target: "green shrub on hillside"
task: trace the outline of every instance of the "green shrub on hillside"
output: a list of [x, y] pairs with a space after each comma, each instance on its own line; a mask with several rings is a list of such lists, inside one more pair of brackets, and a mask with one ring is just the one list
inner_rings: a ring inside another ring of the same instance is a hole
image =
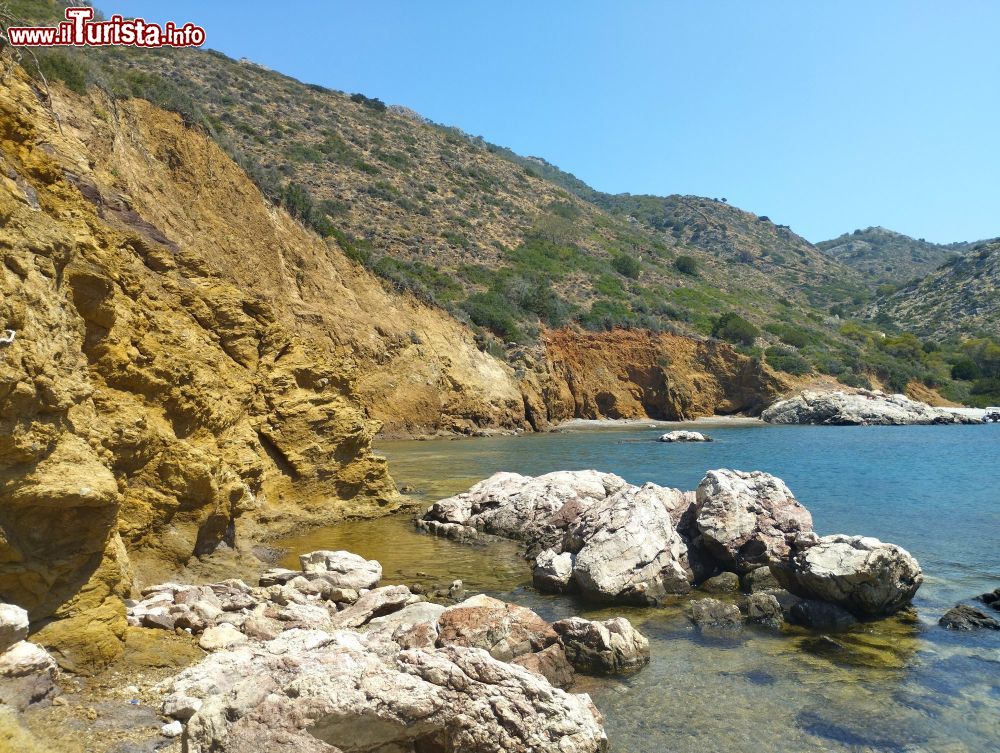
[[761, 332], [755, 326], [735, 312], [728, 312], [717, 319], [712, 329], [712, 336], [737, 344], [752, 345]]
[[638, 278], [641, 270], [640, 263], [634, 258], [625, 254], [614, 257], [611, 263], [612, 268], [620, 274], [628, 278], [633, 279]]
[[524, 334], [516, 322], [514, 310], [505, 298], [493, 292], [473, 294], [461, 304], [462, 309], [466, 311], [473, 323], [486, 328], [505, 340], [513, 342], [520, 342], [524, 340]]
[[963, 357], [952, 366], [951, 371], [951, 375], [953, 379], [970, 381], [978, 379], [982, 376], [982, 372], [978, 365], [970, 357]]
[[768, 365], [777, 370], [782, 371], [796, 375], [804, 375], [811, 372], [812, 368], [808, 361], [797, 352], [790, 348], [779, 346], [773, 346], [766, 349], [765, 354]]
[[691, 276], [696, 276], [699, 270], [697, 258], [696, 260], [694, 257], [683, 255], [676, 258], [674, 262], [674, 266], [677, 271], [683, 274]]

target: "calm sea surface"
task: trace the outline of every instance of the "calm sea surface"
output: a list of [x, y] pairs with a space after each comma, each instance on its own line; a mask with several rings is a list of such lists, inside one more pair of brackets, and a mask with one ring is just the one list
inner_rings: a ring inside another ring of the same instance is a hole
[[694, 489], [708, 468], [760, 469], [781, 477], [812, 513], [817, 532], [872, 535], [907, 548], [921, 562], [926, 580], [915, 601], [917, 616], [873, 623], [846, 634], [824, 637], [790, 629], [780, 635], [748, 628], [738, 639], [714, 640], [699, 636], [683, 615], [683, 604], [657, 609], [615, 609], [594, 612], [566, 597], [543, 596], [530, 589], [530, 569], [513, 544], [468, 545], [416, 533], [408, 516], [348, 523], [283, 542], [294, 554], [316, 548], [344, 548], [383, 562], [386, 583], [444, 584], [461, 577], [470, 591], [484, 591], [531, 607], [549, 619], [580, 613], [590, 617], [625, 613], [651, 640], [652, 664], [632, 677], [609, 680], [582, 679], [577, 690], [589, 692], [604, 715], [613, 751], [636, 753], [736, 751], [940, 751], [944, 753], [1000, 751], [1000, 631], [957, 635], [937, 627], [937, 618], [954, 603], [1000, 586], [1000, 425], [923, 427], [783, 427], [756, 425], [697, 426], [717, 439], [711, 444], [660, 444], [650, 441], [663, 431], [644, 426], [572, 430], [555, 434], [467, 440], [381, 443], [397, 483], [414, 487], [418, 498], [429, 501], [457, 492], [501, 469], [534, 475], [556, 470], [593, 468], [616, 473], [628, 480]]

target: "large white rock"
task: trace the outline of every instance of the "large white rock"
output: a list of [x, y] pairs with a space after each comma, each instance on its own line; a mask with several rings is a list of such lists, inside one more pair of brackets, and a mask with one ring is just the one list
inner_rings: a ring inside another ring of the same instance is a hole
[[629, 486], [585, 510], [567, 530], [562, 548], [574, 554], [572, 581], [583, 597], [600, 602], [642, 604], [655, 604], [668, 594], [682, 593], [689, 590], [692, 575], [687, 565], [687, 547], [672, 524], [669, 512], [660, 498], [665, 490], [652, 484], [641, 487]]
[[878, 617], [894, 613], [909, 603], [923, 581], [921, 569], [917, 561], [903, 548], [871, 537], [838, 535], [821, 537], [818, 542], [795, 553], [789, 561], [773, 569], [783, 587], [798, 595], [835, 604], [862, 618]]
[[983, 423], [982, 417], [944, 408], [936, 408], [899, 394], [887, 394], [879, 391], [861, 390], [853, 393], [838, 391], [826, 392], [806, 391], [793, 397], [775, 402], [761, 414], [763, 421], [778, 424], [873, 425], [940, 424], [960, 424]]
[[0, 603], [0, 654], [15, 644], [27, 638], [29, 627], [29, 618], [26, 610], [14, 604]]
[[431, 749], [454, 753], [471, 750], [480, 753], [597, 753], [608, 748], [599, 714], [587, 695], [571, 695], [555, 688], [541, 676], [520, 666], [499, 662], [482, 649], [457, 646], [402, 650], [393, 642], [373, 642], [353, 632], [290, 631], [271, 642], [216, 652], [170, 681], [168, 692], [203, 701], [186, 725], [185, 750], [189, 753], [258, 753], [262, 750], [296, 750], [314, 753], [343, 745], [355, 751]]
[[323, 580], [336, 587], [358, 590], [374, 588], [381, 580], [382, 570], [380, 563], [374, 560], [366, 560], [358, 555], [347, 551], [332, 551], [320, 550], [300, 555], [300, 565], [304, 573], [322, 575]]
[[699, 485], [697, 492], [695, 524], [705, 547], [724, 569], [745, 574], [762, 566], [775, 564], [787, 557], [790, 551], [790, 542], [798, 534], [812, 530], [812, 518], [807, 509], [799, 503], [781, 479], [762, 472], [745, 472], [723, 469], [709, 471]]
[[684, 430], [676, 430], [664, 434], [659, 437], [657, 441], [667, 443], [702, 442], [709, 442], [713, 441], [711, 438], [699, 432]]

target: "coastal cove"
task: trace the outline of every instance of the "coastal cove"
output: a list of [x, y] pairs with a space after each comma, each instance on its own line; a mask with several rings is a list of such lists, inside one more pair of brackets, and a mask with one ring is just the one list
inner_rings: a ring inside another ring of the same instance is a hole
[[542, 595], [531, 588], [531, 570], [513, 542], [466, 545], [414, 531], [411, 513], [375, 520], [350, 522], [279, 542], [293, 554], [314, 549], [346, 549], [380, 561], [389, 581], [434, 587], [460, 577], [469, 593], [483, 592], [527, 606], [550, 620], [579, 613], [591, 619], [624, 615], [650, 639], [652, 661], [645, 670], [628, 678], [581, 680], [575, 690], [590, 692], [605, 719], [612, 750], [639, 753], [665, 750], [702, 751], [708, 742], [713, 750], [950, 751], [996, 750], [1000, 739], [1000, 645], [994, 632], [955, 634], [938, 627], [937, 619], [954, 604], [995, 587], [1000, 574], [997, 558], [1000, 505], [988, 474], [1000, 465], [1000, 431], [991, 426], [831, 427], [780, 426], [728, 421], [702, 421], [686, 426], [712, 435], [714, 443], [666, 444], [653, 441], [668, 427], [650, 422], [602, 427], [574, 425], [551, 435], [379, 443], [398, 485], [416, 490], [409, 496], [421, 513], [429, 502], [460, 492], [500, 469], [534, 476], [556, 470], [596, 469], [616, 473], [632, 483], [652, 482], [693, 490], [709, 468], [762, 470], [782, 478], [813, 515], [818, 533], [862, 533], [902, 545], [920, 561], [926, 580], [914, 600], [916, 619], [902, 615], [828, 637], [793, 629], [777, 635], [747, 627], [738, 638], [711, 638], [698, 633], [684, 615], [684, 598], [662, 608], [587, 608], [571, 597]]

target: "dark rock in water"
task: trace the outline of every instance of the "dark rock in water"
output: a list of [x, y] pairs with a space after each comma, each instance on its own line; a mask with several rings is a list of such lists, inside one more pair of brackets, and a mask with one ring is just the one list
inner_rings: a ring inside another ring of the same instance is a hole
[[978, 600], [991, 607], [996, 610], [1000, 611], [1000, 588], [996, 588], [993, 592], [985, 593], [977, 597]]
[[780, 588], [780, 585], [768, 566], [762, 566], [751, 571], [743, 576], [740, 584], [743, 591], [751, 594], [755, 592]]
[[766, 686], [775, 684], [776, 678], [771, 674], [762, 670], [750, 670], [745, 676], [747, 680], [756, 685]]
[[738, 591], [740, 587], [740, 580], [737, 574], [730, 572], [723, 572], [706, 580], [700, 584], [699, 589], [709, 593], [733, 593]]
[[946, 612], [939, 621], [939, 624], [949, 630], [968, 631], [981, 629], [1000, 630], [1000, 622], [994, 619], [981, 611], [967, 605], [959, 604]]
[[795, 624], [817, 630], [833, 632], [846, 630], [856, 625], [857, 621], [851, 613], [834, 604], [815, 600], [802, 600], [792, 606], [790, 612], [790, 621]]
[[706, 629], [726, 632], [741, 630], [743, 622], [743, 615], [735, 604], [727, 604], [712, 598], [707, 598], [692, 601], [687, 605], [686, 614], [702, 631]]
[[635, 630], [627, 619], [619, 617], [601, 622], [592, 621], [577, 617], [556, 621], [552, 626], [560, 636], [569, 662], [579, 671], [591, 674], [619, 674], [635, 671], [646, 665], [650, 660], [649, 642], [642, 634]]
[[865, 720], [833, 720], [826, 717], [825, 713], [804, 709], [796, 717], [796, 726], [816, 737], [836, 742], [852, 748], [883, 751], [887, 753], [899, 753], [911, 749], [912, 731], [894, 730], [892, 735], [877, 731]]
[[749, 622], [775, 628], [780, 628], [783, 616], [782, 606], [774, 594], [764, 592], [752, 594], [747, 601], [747, 618]]

